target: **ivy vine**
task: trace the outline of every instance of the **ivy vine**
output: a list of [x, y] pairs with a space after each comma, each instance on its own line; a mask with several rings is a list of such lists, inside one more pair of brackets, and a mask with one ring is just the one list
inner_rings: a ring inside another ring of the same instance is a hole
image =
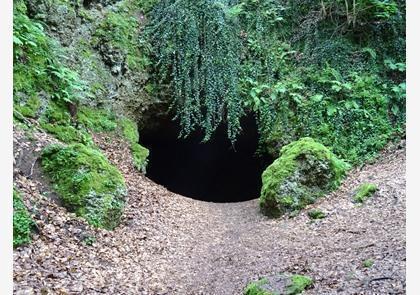
[[229, 1], [201, 0], [163, 0], [152, 11], [150, 24], [148, 29], [156, 60], [156, 70], [160, 79], [159, 84], [169, 86], [170, 94], [173, 99], [172, 107], [175, 108], [176, 114], [182, 128], [181, 136], [186, 136], [198, 128], [202, 128], [205, 134], [203, 141], [209, 140], [212, 134], [222, 121], [227, 121], [228, 136], [233, 143], [241, 130], [240, 119], [244, 112], [243, 107], [238, 91], [238, 84], [240, 65], [240, 41], [239, 36], [240, 28], [239, 23], [232, 10]]

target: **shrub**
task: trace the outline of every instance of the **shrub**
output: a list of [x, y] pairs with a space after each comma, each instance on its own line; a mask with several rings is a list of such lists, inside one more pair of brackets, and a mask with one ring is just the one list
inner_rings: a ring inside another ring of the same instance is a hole
[[330, 151], [326, 147], [310, 138], [302, 138], [283, 147], [280, 153], [280, 157], [273, 162], [262, 174], [262, 189], [259, 203], [263, 213], [273, 216], [278, 216], [287, 212], [291, 212], [302, 209], [308, 204], [313, 203], [315, 199], [338, 187], [348, 167], [344, 161], [340, 160]]
[[369, 183], [365, 183], [358, 187], [358, 188], [353, 198], [353, 201], [356, 203], [363, 203], [377, 191], [377, 187], [375, 184]]
[[[380, 76], [355, 72], [344, 77], [339, 71], [330, 67], [320, 69], [310, 68], [304, 69], [295, 68], [292, 73], [280, 81], [266, 85], [266, 89], [256, 96], [261, 103], [257, 110], [262, 142], [271, 154], [275, 154], [277, 149], [301, 137], [308, 136], [326, 144], [337, 155], [353, 164], [358, 164], [371, 158], [382, 148], [392, 136], [395, 129], [390, 118], [389, 90], [382, 88]], [[253, 88], [257, 89], [262, 86], [259, 84]]]
[[103, 154], [99, 151], [81, 144], [73, 144], [68, 146], [56, 145], [50, 145], [43, 150], [42, 157], [42, 165], [43, 169], [51, 179], [58, 194], [63, 204], [69, 211], [74, 212], [79, 216], [83, 217], [91, 224], [97, 227], [102, 227], [108, 229], [113, 229], [118, 225], [125, 203], [126, 189], [124, 180], [118, 169], [111, 165]]
[[13, 246], [16, 247], [29, 243], [31, 240], [30, 233], [31, 235], [31, 230], [34, 224], [33, 220], [31, 218], [27, 209], [22, 201], [20, 195], [14, 188], [13, 193]]

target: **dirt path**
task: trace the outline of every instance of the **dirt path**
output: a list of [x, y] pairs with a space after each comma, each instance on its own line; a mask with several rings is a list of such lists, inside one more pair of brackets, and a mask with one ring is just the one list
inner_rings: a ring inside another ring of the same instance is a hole
[[[15, 180], [16, 184], [25, 194], [25, 203], [34, 212], [39, 231], [32, 244], [14, 251], [14, 286], [16, 294], [50, 293], [57, 294], [240, 294], [248, 282], [263, 276], [281, 272], [306, 274], [314, 278], [316, 284], [304, 294], [404, 294], [405, 288], [405, 148], [385, 152], [375, 164], [366, 166], [359, 171], [353, 171], [339, 190], [311, 206], [323, 209], [329, 215], [323, 220], [310, 222], [305, 209], [295, 218], [268, 219], [259, 213], [257, 200], [239, 203], [217, 204], [197, 201], [174, 194], [134, 171], [130, 161], [128, 148], [123, 142], [97, 137], [96, 141], [109, 157], [124, 173], [129, 191], [129, 197], [122, 224], [113, 232], [93, 229], [83, 221], [56, 205], [40, 193], [40, 184], [22, 171], [18, 171]], [[379, 192], [362, 206], [357, 206], [351, 202], [351, 194], [359, 184], [368, 181], [379, 185]], [[363, 268], [362, 261], [370, 258], [375, 262], [371, 268]], [[85, 244], [87, 237], [94, 237], [95, 241], [91, 246]], [[15, 140], [23, 147], [24, 140], [18, 133]], [[15, 153], [29, 152], [18, 148]]]

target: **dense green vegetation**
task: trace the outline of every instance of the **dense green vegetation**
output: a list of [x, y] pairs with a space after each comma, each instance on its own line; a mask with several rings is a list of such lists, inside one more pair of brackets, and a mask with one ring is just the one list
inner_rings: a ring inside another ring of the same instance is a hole
[[43, 26], [38, 22], [31, 20], [26, 14], [26, 5], [21, 1], [15, 2], [13, 29], [14, 61], [14, 85], [13, 89], [14, 95], [15, 112], [19, 112], [30, 117], [36, 117], [39, 108], [45, 103], [40, 96], [43, 95], [48, 95], [47, 99], [50, 99], [58, 103], [77, 103], [80, 99], [84, 90], [83, 84], [80, 80], [77, 73], [66, 67], [63, 63], [59, 45], [45, 33]]
[[222, 120], [226, 120], [229, 127], [228, 134], [233, 143], [240, 131], [239, 120], [245, 112], [253, 112], [256, 116], [260, 132], [262, 148], [275, 156], [280, 147], [305, 136], [310, 136], [329, 147], [339, 156], [357, 164], [373, 157], [390, 139], [404, 134], [405, 110], [405, 2], [372, 0], [358, 1], [274, 1], [268, 0], [214, 1], [168, 0], [160, 2], [151, 13], [151, 40], [157, 72], [156, 83], [160, 83], [161, 95], [168, 95], [167, 86], [172, 90], [175, 108], [185, 135], [196, 128], [203, 128], [205, 132], [204, 140], [208, 140], [214, 130]]
[[44, 149], [42, 155], [42, 166], [44, 170], [51, 179], [58, 194], [65, 207], [78, 215], [83, 217], [92, 225], [109, 229], [112, 229], [117, 226], [124, 207], [125, 201], [126, 189], [124, 179], [118, 169], [111, 165], [103, 154], [99, 151], [81, 144], [74, 144], [69, 146], [55, 145], [51, 145]]
[[[405, 2], [372, 0], [356, 1], [286, 1], [256, 0], [144, 1], [126, 0], [117, 4], [95, 23], [91, 42], [82, 50], [89, 60], [91, 47], [103, 54], [104, 61], [119, 73], [148, 72], [152, 75], [147, 88], [158, 101], [169, 100], [182, 128], [184, 137], [197, 128], [204, 129], [204, 140], [209, 140], [217, 127], [224, 121], [228, 126], [228, 136], [233, 143], [241, 132], [240, 119], [247, 113], [254, 113], [259, 127], [261, 143], [260, 150], [277, 156], [279, 148], [304, 136], [310, 136], [332, 149], [334, 153], [355, 165], [369, 159], [391, 139], [404, 136], [405, 120]], [[74, 126], [74, 118], [62, 118], [62, 124], [57, 123], [57, 107], [48, 106], [49, 99], [67, 113], [67, 104], [89, 101], [96, 88], [105, 86], [92, 84], [87, 87], [78, 74], [63, 63], [64, 56], [58, 44], [46, 34], [41, 24], [28, 18], [24, 1], [17, 1], [14, 12], [14, 87], [15, 115], [36, 118], [41, 115], [44, 128], [65, 142], [90, 142], [89, 134]], [[135, 11], [140, 11], [148, 17], [141, 21]], [[80, 16], [85, 17], [90, 13], [81, 8]], [[146, 35], [142, 27], [146, 23]]]
[[203, 0], [199, 1], [179, 1], [163, 0], [155, 8], [151, 16], [151, 42], [154, 46], [159, 75], [158, 82], [169, 84], [172, 93], [177, 116], [180, 120], [183, 135], [187, 135], [197, 127], [202, 127], [205, 132], [204, 140], [209, 140], [211, 135], [226, 116], [228, 120], [228, 136], [233, 142], [240, 131], [240, 124], [239, 120], [243, 113], [240, 96], [238, 95], [239, 61], [239, 27], [228, 7], [226, 1]]
[[21, 197], [18, 192], [14, 188], [13, 193], [13, 247], [17, 247], [28, 243], [32, 240], [30, 236], [32, 227], [33, 227], [34, 223], [30, 216], [28, 211], [21, 199]]
[[[155, 1], [124, 0], [113, 4], [101, 13], [64, 1], [51, 1], [50, 5], [69, 9], [72, 17], [80, 19], [89, 29], [77, 32], [89, 35], [89, 40], [75, 40], [75, 47], [64, 48], [60, 42], [75, 35], [56, 34], [43, 22], [37, 21], [28, 0], [19, 0], [14, 3], [13, 41], [14, 45], [14, 119], [25, 124], [33, 124], [70, 146], [62, 152], [76, 158], [96, 153], [92, 132], [106, 132], [125, 137], [130, 144], [134, 166], [145, 173], [149, 151], [139, 144], [138, 125], [126, 113], [117, 111], [121, 102], [126, 109], [147, 110], [140, 105], [150, 96], [157, 112], [164, 113], [170, 108], [182, 127], [181, 136], [187, 136], [196, 129], [203, 129], [203, 141], [209, 140], [220, 124], [227, 124], [227, 135], [233, 144], [242, 131], [240, 123], [243, 116], [251, 112], [256, 119], [260, 137], [260, 150], [278, 158], [263, 175], [264, 183], [261, 200], [261, 207], [272, 215], [297, 210], [338, 185], [346, 166], [338, 157], [351, 164], [359, 164], [372, 158], [388, 141], [405, 136], [405, 2], [398, 0], [333, 1], [329, 0], [197, 0], [169, 0]], [[65, 50], [77, 50], [82, 63], [72, 63]], [[118, 101], [120, 93], [130, 93], [132, 97]], [[134, 84], [145, 82], [137, 90], [127, 90]], [[94, 217], [89, 221], [98, 224], [108, 224]], [[62, 185], [62, 196], [72, 187]], [[57, 176], [51, 168], [50, 176], [58, 180]], [[314, 180], [321, 175], [322, 186]], [[138, 79], [130, 80], [132, 76], [143, 76]], [[86, 75], [80, 64], [86, 65]], [[288, 183], [283, 188], [278, 183]], [[131, 105], [136, 100], [142, 102]]]
[[[138, 136], [137, 125], [131, 120], [121, 115], [117, 115], [110, 104], [103, 107], [91, 107], [98, 103], [92, 95], [99, 86], [94, 83], [89, 85], [81, 79], [79, 74], [65, 65], [66, 55], [58, 42], [46, 33], [41, 23], [29, 18], [24, 0], [15, 2], [14, 17], [14, 119], [21, 120], [25, 118], [37, 119], [41, 128], [63, 142], [68, 143], [79, 143], [89, 146], [94, 146], [90, 132], [114, 132], [118, 134], [118, 130], [123, 130], [125, 136], [130, 143], [133, 157], [133, 163], [138, 170], [145, 172], [147, 162], [148, 150], [138, 144]], [[95, 31], [91, 46], [96, 46], [100, 42], [122, 52], [131, 70], [140, 70], [142, 64], [147, 64], [147, 57], [141, 54], [141, 45], [137, 43], [139, 31], [139, 22], [135, 21], [130, 9], [137, 5], [135, 1], [126, 1], [119, 8], [118, 12], [111, 12], [95, 27]], [[151, 3], [142, 3], [141, 10], [150, 9]], [[133, 126], [130, 135], [125, 131], [127, 125]], [[90, 54], [84, 58], [89, 59]]]
[[317, 198], [338, 187], [345, 173], [348, 168], [348, 164], [338, 158], [326, 147], [310, 138], [302, 138], [283, 147], [280, 153], [280, 157], [273, 162], [262, 174], [262, 187], [260, 199], [260, 207], [265, 214], [272, 216], [278, 216], [288, 212], [293, 212], [302, 209], [307, 205], [314, 202]]

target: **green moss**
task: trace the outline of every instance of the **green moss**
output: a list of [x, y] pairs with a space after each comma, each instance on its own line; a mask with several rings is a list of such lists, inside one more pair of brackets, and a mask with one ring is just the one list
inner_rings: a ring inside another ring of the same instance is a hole
[[40, 120], [40, 124], [43, 129], [49, 133], [53, 135], [58, 139], [66, 143], [82, 143], [88, 145], [92, 145], [93, 141], [89, 133], [80, 126], [77, 129], [74, 125], [75, 122], [72, 119], [64, 102], [57, 102], [50, 100], [47, 108]]
[[362, 265], [364, 266], [362, 267], [368, 268], [372, 267], [374, 263], [375, 262], [371, 259], [366, 259], [368, 260], [363, 261]]
[[305, 289], [313, 284], [313, 281], [311, 277], [300, 275], [293, 275], [291, 278], [291, 284], [287, 287], [286, 294], [289, 295], [293, 295], [302, 293]]
[[308, 212], [308, 216], [312, 219], [322, 219], [326, 217], [326, 215], [322, 210], [318, 209], [313, 209]]
[[136, 168], [144, 173], [146, 172], [147, 162], [148, 164], [147, 158], [149, 155], [149, 149], [145, 148], [139, 144], [135, 143], [131, 144], [131, 149], [133, 157], [134, 164]]
[[96, 109], [88, 107], [80, 106], [78, 111], [77, 118], [78, 122], [82, 124], [87, 128], [92, 130], [96, 132], [107, 131], [112, 131], [116, 129], [117, 125], [115, 117], [110, 111], [102, 109]]
[[369, 183], [364, 183], [358, 188], [356, 193], [353, 198], [353, 201], [356, 203], [363, 203], [377, 191], [377, 187], [375, 184]]
[[44, 149], [42, 155], [42, 165], [43, 169], [51, 179], [53, 184], [63, 203], [66, 208], [80, 216], [84, 217], [89, 223], [97, 227], [102, 227], [108, 229], [113, 229], [118, 225], [123, 209], [125, 202], [126, 189], [124, 180], [118, 169], [111, 165], [103, 154], [99, 151], [81, 144], [73, 144], [68, 146], [56, 145], [51, 145]]
[[54, 135], [58, 139], [63, 142], [68, 143], [82, 143], [88, 145], [92, 145], [93, 141], [90, 135], [85, 131], [77, 129], [71, 125], [65, 126], [67, 125], [61, 125], [46, 123], [41, 123], [42, 128], [49, 133]]
[[13, 193], [13, 246], [16, 247], [29, 243], [31, 240], [30, 233], [31, 235], [31, 230], [34, 224], [33, 220], [31, 218], [27, 209], [22, 201], [20, 195], [14, 188]]
[[62, 102], [49, 101], [49, 102], [48, 106], [44, 115], [41, 119], [41, 121], [55, 124], [60, 124], [67, 125], [71, 123], [71, 118], [70, 114], [67, 109], [66, 105]]
[[122, 10], [123, 9], [126, 11], [134, 11], [139, 10], [143, 13], [146, 13], [150, 11], [157, 2], [159, 2], [159, 0], [126, 0], [123, 4]]
[[39, 98], [35, 96], [31, 96], [27, 101], [23, 103], [19, 103], [19, 102], [14, 105], [14, 109], [26, 117], [36, 118], [38, 114], [38, 112], [41, 106], [41, 102]]
[[281, 156], [272, 163], [262, 174], [262, 180], [263, 184], [260, 199], [260, 206], [264, 214], [274, 216], [278, 216], [287, 212], [291, 212], [302, 209], [308, 204], [313, 203], [317, 198], [338, 187], [346, 171], [350, 167], [345, 162], [339, 159], [331, 152], [326, 147], [310, 138], [302, 138], [283, 147], [280, 153]]
[[131, 143], [138, 143], [139, 139], [139, 135], [138, 131], [137, 124], [131, 120], [127, 118], [121, 118], [118, 123], [120, 127], [122, 130], [123, 136]]
[[246, 289], [245, 287], [244, 295], [273, 295], [275, 294], [271, 292], [264, 289], [263, 286], [267, 284], [268, 282], [268, 280], [264, 278], [258, 281], [254, 282], [253, 282], [247, 285]]
[[138, 10], [138, 6], [134, 9], [127, 9], [123, 6], [121, 6], [118, 11], [112, 11], [108, 13], [99, 25], [98, 25], [94, 34], [93, 42], [94, 46], [98, 46], [100, 44], [104, 44], [108, 47], [121, 53], [124, 57], [130, 70], [137, 71], [143, 70], [145, 66], [149, 64], [147, 57], [142, 53], [142, 49], [139, 40], [140, 23], [135, 14], [132, 13]]
[[122, 131], [123, 136], [129, 141], [132, 153], [134, 166], [141, 172], [145, 173], [147, 165], [147, 158], [149, 154], [149, 150], [139, 144], [139, 135], [138, 131], [137, 124], [131, 120], [127, 118], [121, 118], [118, 123]]

